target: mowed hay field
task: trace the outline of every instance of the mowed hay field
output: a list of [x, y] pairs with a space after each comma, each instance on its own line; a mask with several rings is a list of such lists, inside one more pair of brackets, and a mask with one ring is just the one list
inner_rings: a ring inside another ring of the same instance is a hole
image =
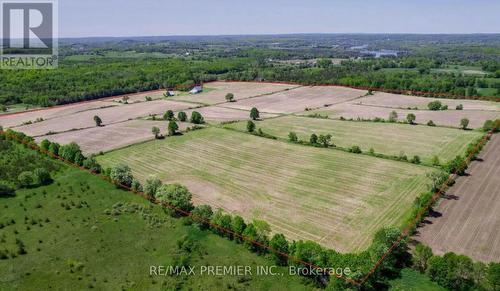
[[226, 102], [225, 97], [227, 93], [233, 93], [235, 100], [258, 96], [261, 95], [274, 93], [293, 88], [300, 87], [299, 85], [293, 85], [272, 83], [256, 82], [223, 82], [220, 81], [216, 82], [206, 83], [204, 86], [205, 91], [198, 94], [183, 94], [169, 98], [169, 99], [176, 100], [193, 102], [211, 105]]
[[335, 86], [307, 86], [281, 92], [275, 94], [252, 98], [226, 104], [222, 105], [226, 107], [250, 110], [253, 106], [263, 112], [274, 113], [288, 113], [301, 112], [308, 108], [315, 108], [341, 103], [355, 99], [366, 94], [367, 91]]
[[[331, 134], [333, 143], [337, 146], [347, 148], [357, 144], [364, 152], [368, 152], [371, 147], [375, 152], [389, 155], [398, 155], [403, 151], [410, 159], [414, 155], [419, 155], [423, 162], [430, 162], [433, 156], [437, 155], [442, 163], [452, 159], [457, 155], [462, 155], [469, 143], [480, 138], [483, 134], [477, 131], [465, 131], [457, 129], [402, 124], [348, 121], [344, 121], [293, 116], [285, 116], [256, 122], [256, 127], [261, 128], [264, 132], [287, 140], [289, 132], [294, 131], [300, 140], [308, 141], [312, 133], [319, 135]], [[246, 122], [224, 125], [228, 127], [246, 131]]]
[[369, 119], [379, 118], [388, 119], [389, 115], [393, 111], [397, 111], [399, 121], [404, 121], [409, 113], [415, 114], [417, 123], [421, 124], [425, 124], [431, 119], [435, 124], [440, 126], [459, 127], [461, 118], [467, 118], [470, 122], [468, 128], [479, 128], [483, 126], [484, 122], [489, 119], [493, 120], [500, 117], [500, 111], [470, 110], [448, 110], [442, 111], [420, 110], [409, 110], [397, 109], [386, 107], [363, 105], [353, 103], [345, 103], [334, 105], [316, 110], [303, 112], [300, 114], [304, 115], [317, 114], [326, 115], [330, 118], [338, 118], [343, 117], [347, 119], [353, 118], [354, 119], [360, 118]]
[[122, 162], [132, 167], [134, 175], [144, 182], [149, 174], [157, 174], [164, 182], [176, 182], [186, 185], [194, 194], [196, 203], [204, 203], [243, 215], [247, 219], [262, 219], [268, 222], [275, 232], [281, 232], [292, 239], [309, 239], [343, 252], [358, 251], [368, 246], [374, 233], [381, 227], [400, 224], [417, 195], [424, 191], [428, 182], [425, 173], [433, 170], [427, 167], [331, 150], [295, 145], [219, 128], [208, 128], [164, 140], [147, 142], [111, 152], [97, 158], [106, 168]]
[[463, 105], [463, 110], [479, 110], [500, 111], [500, 102], [472, 100], [447, 99], [439, 98], [421, 97], [404, 95], [381, 92], [377, 92], [373, 95], [367, 96], [356, 100], [357, 104], [380, 106], [405, 109], [409, 108], [428, 109], [428, 103], [435, 101], [439, 101], [444, 105], [448, 105], [449, 110], [455, 110], [457, 105]]
[[4, 127], [10, 127], [17, 126], [29, 121], [34, 122], [38, 118], [42, 118], [46, 120], [58, 117], [66, 116], [80, 112], [96, 109], [104, 108], [114, 106], [118, 106], [119, 104], [111, 102], [103, 101], [92, 101], [90, 102], [85, 102], [66, 105], [59, 106], [51, 108], [44, 108], [37, 110], [26, 112], [20, 112], [15, 114], [9, 115], [0, 115], [0, 124]]
[[50, 132], [61, 132], [78, 129], [94, 127], [95, 125], [93, 118], [96, 115], [100, 117], [104, 125], [107, 125], [128, 120], [146, 116], [153, 114], [163, 115], [168, 110], [183, 110], [194, 106], [192, 104], [174, 101], [158, 100], [157, 101], [145, 102], [124, 105], [101, 109], [89, 110], [54, 118], [44, 121], [27, 125], [16, 127], [15, 130], [20, 131], [32, 136], [38, 136], [45, 135]]
[[[62, 144], [67, 144], [75, 141], [81, 148], [84, 154], [89, 154], [103, 152], [141, 142], [154, 139], [152, 132], [152, 126], [160, 128], [161, 134], [166, 135], [168, 122], [164, 121], [138, 120], [131, 120], [129, 121], [121, 122], [101, 127], [92, 127], [87, 129], [65, 132], [57, 134], [37, 137], [35, 141], [40, 142], [45, 139]], [[178, 122], [179, 130], [183, 131], [192, 124], [187, 123]]]
[[500, 135], [496, 133], [485, 147], [479, 156], [479, 160], [473, 162], [468, 170], [469, 176], [463, 176], [458, 178], [455, 185], [449, 189], [432, 214], [421, 226], [414, 238], [430, 246], [435, 253], [442, 254], [450, 251], [468, 256], [476, 260], [487, 262], [500, 262]]
[[[219, 122], [223, 122], [241, 120], [249, 119], [250, 111], [228, 108], [217, 106], [208, 106], [206, 107], [198, 108], [185, 111], [190, 117], [193, 111], [196, 111], [203, 115], [205, 121], [218, 123]], [[275, 114], [261, 113], [259, 118], [266, 118], [278, 116]]]

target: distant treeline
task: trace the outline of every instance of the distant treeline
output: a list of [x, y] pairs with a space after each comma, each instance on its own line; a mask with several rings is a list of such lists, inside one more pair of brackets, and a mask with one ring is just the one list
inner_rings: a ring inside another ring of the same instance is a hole
[[[54, 70], [4, 70], [0, 75], [0, 104], [6, 105], [20, 103], [48, 106], [70, 103], [110, 96], [164, 88], [190, 89], [195, 83], [220, 79], [253, 81], [258, 80], [292, 82], [309, 85], [320, 84], [334, 84], [359, 87], [366, 87], [393, 90], [430, 92], [429, 96], [440, 95], [498, 100], [499, 94], [500, 63], [494, 60], [475, 63], [488, 73], [489, 78], [473, 75], [454, 73], [433, 73], [430, 69], [439, 68], [445, 64], [444, 60], [415, 57], [387, 58], [343, 61], [341, 65], [334, 65], [324, 58], [311, 65], [278, 64], [268, 59], [265, 51], [258, 53], [250, 51], [245, 56], [233, 57], [179, 58], [91, 58], [81, 61], [60, 61], [60, 67]], [[478, 93], [478, 88], [485, 86], [496, 92], [486, 98]]]

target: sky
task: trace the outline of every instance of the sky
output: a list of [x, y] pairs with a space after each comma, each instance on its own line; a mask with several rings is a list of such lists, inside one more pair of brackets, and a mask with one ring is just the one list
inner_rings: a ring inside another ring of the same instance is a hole
[[59, 0], [59, 37], [121, 36], [212, 35], [261, 34], [314, 33], [500, 33], [500, 0], [495, 0]]

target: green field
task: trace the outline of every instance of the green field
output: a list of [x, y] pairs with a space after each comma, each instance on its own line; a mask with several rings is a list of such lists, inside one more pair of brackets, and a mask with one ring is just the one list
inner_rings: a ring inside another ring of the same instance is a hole
[[[261, 128], [264, 132], [287, 140], [289, 132], [293, 131], [298, 135], [299, 140], [308, 141], [312, 133], [321, 134], [331, 134], [333, 143], [337, 146], [348, 148], [357, 145], [366, 153], [372, 147], [376, 153], [388, 155], [399, 155], [402, 151], [410, 158], [414, 155], [419, 155], [424, 163], [428, 163], [433, 156], [437, 155], [442, 162], [453, 159], [457, 155], [464, 153], [467, 144], [481, 137], [482, 133], [474, 131], [466, 131], [447, 128], [385, 123], [340, 121], [336, 120], [287, 116], [257, 122], [256, 127]], [[232, 124], [224, 125], [227, 127], [240, 130], [246, 130], [246, 121]]]
[[429, 278], [415, 270], [406, 268], [402, 270], [401, 274], [401, 278], [394, 280], [390, 281], [390, 287], [391, 285], [390, 291], [443, 291], [447, 290], [443, 288], [430, 280]]
[[259, 218], [267, 221], [274, 231], [283, 233], [291, 239], [307, 239], [316, 241], [328, 247], [344, 252], [360, 250], [368, 246], [374, 233], [383, 226], [399, 225], [418, 194], [426, 190], [427, 179], [424, 174], [432, 169], [426, 167], [339, 151], [315, 148], [262, 138], [225, 129], [209, 128], [178, 136], [135, 145], [99, 156], [97, 160], [107, 168], [121, 162], [130, 165], [135, 176], [143, 181], [151, 174], [155, 174], [167, 182], [178, 182], [188, 187], [194, 194], [194, 201], [204, 203], [243, 215], [247, 219]]
[[[48, 186], [17, 191], [16, 198], [0, 198], [0, 250], [15, 254], [15, 258], [0, 258], [0, 290], [82, 290], [92, 288], [96, 290], [206, 290], [244, 289], [259, 290], [306, 290], [311, 289], [302, 284], [303, 279], [295, 276], [219, 276], [199, 275], [149, 276], [150, 265], [175, 265], [185, 262], [199, 270], [202, 265], [217, 266], [251, 265], [254, 271], [257, 265], [270, 266], [274, 261], [250, 252], [242, 245], [218, 236], [208, 231], [201, 231], [193, 226], [184, 225], [183, 220], [170, 218], [161, 207], [152, 204], [128, 192], [117, 189], [109, 183], [78, 169], [65, 169], [55, 177], [55, 182]], [[25, 246], [27, 254], [18, 254], [15, 239], [21, 240]], [[279, 268], [279, 272], [288, 274], [286, 268]]]

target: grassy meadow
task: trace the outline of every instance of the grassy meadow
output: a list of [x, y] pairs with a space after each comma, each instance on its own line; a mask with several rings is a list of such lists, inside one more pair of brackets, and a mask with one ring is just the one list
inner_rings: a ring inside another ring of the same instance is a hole
[[[0, 257], [0, 290], [81, 290], [85, 289], [106, 290], [221, 290], [225, 289], [282, 290], [297, 290], [312, 289], [302, 283], [304, 279], [294, 276], [289, 276], [285, 268], [278, 268], [286, 276], [217, 276], [199, 275], [149, 276], [150, 265], [178, 265], [187, 264], [198, 268], [205, 265], [251, 265], [254, 271], [257, 265], [272, 266], [274, 261], [250, 252], [244, 246], [220, 237], [208, 231], [201, 231], [193, 226], [185, 225], [183, 220], [171, 218], [163, 209], [125, 191], [117, 189], [109, 183], [78, 169], [64, 167], [51, 185], [30, 189], [18, 190], [16, 197], [0, 198], [0, 250], [9, 252], [7, 257]], [[22, 241], [25, 254], [19, 252], [16, 240]]]

